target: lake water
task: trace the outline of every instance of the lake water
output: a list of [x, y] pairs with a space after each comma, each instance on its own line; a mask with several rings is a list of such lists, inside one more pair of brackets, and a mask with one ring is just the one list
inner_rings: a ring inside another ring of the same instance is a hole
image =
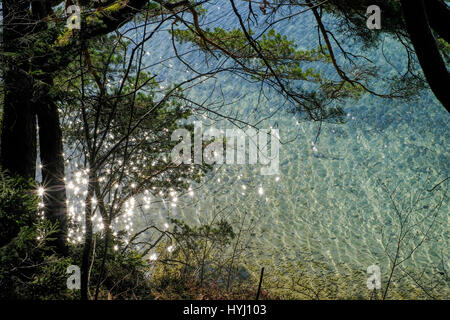
[[[285, 107], [283, 98], [269, 90], [261, 97], [259, 84], [251, 83], [236, 75], [223, 73], [188, 91], [188, 96], [197, 101], [220, 101], [222, 92], [227, 103], [235, 102], [216, 110], [251, 123], [258, 123], [259, 128], [278, 127], [282, 144], [280, 152], [280, 173], [272, 176], [261, 176], [258, 166], [246, 165], [222, 166], [206, 179], [193, 198], [183, 197], [176, 207], [168, 203], [153, 208], [147, 218], [161, 224], [167, 222], [168, 217], [176, 217], [200, 223], [222, 210], [237, 219], [246, 213], [258, 222], [251, 236], [252, 241], [249, 245], [252, 264], [248, 268], [254, 272], [264, 265], [269, 275], [286, 262], [315, 260], [325, 264], [338, 275], [345, 275], [354, 270], [364, 273], [368, 266], [377, 263], [381, 268], [383, 279], [387, 278], [389, 263], [383, 244], [389, 237], [397, 234], [399, 226], [393, 201], [404, 214], [411, 212], [411, 221], [421, 222], [421, 227], [413, 228], [410, 235], [420, 235], [432, 222], [429, 241], [425, 242], [404, 265], [417, 273], [424, 269], [423, 279], [433, 279], [450, 267], [448, 260], [449, 231], [448, 227], [449, 209], [447, 198], [442, 201], [440, 210], [434, 215], [433, 207], [439, 204], [448, 189], [448, 182], [432, 193], [426, 191], [449, 176], [449, 115], [428, 90], [420, 92], [413, 101], [389, 100], [366, 94], [357, 103], [349, 102], [343, 105], [346, 115], [346, 124], [322, 124], [320, 134], [316, 140], [319, 124], [296, 119]], [[278, 25], [277, 29], [295, 40], [300, 48], [313, 48], [317, 43], [317, 35], [311, 15], [305, 14]], [[193, 75], [178, 59], [170, 59], [151, 70], [160, 78], [170, 82], [179, 82]], [[174, 55], [169, 35], [162, 32], [147, 46], [147, 63], [152, 64]], [[391, 39], [384, 38], [384, 51], [399, 70], [405, 68], [406, 56], [400, 45]], [[217, 12], [210, 26], [237, 27], [236, 20], [229, 8], [216, 6], [210, 7]], [[217, 63], [210, 57], [210, 65], [206, 66], [203, 53], [191, 52], [183, 57], [198, 70], [205, 70]], [[383, 69], [382, 74], [393, 75], [393, 68], [386, 63], [380, 48], [361, 53], [368, 55]], [[197, 119], [221, 128], [233, 128], [233, 122], [218, 119], [216, 123], [204, 119], [199, 111]], [[344, 39], [345, 46], [354, 48], [359, 46], [351, 39]], [[418, 240], [406, 240], [406, 248], [413, 248]], [[192, 48], [188, 45], [179, 46], [179, 52], [189, 52]], [[354, 285], [364, 289], [365, 283], [355, 279]], [[381, 78], [375, 88], [381, 90], [385, 87]], [[383, 186], [394, 192], [392, 201]], [[387, 251], [393, 253], [395, 248], [389, 244]], [[448, 296], [448, 281], [447, 292], [441, 292], [443, 296]]]

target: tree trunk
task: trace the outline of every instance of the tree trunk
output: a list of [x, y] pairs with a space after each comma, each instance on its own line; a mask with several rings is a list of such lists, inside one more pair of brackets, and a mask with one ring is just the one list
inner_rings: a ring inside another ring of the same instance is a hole
[[53, 84], [52, 79], [47, 78], [42, 81], [44, 84], [42, 90], [39, 90], [36, 106], [39, 129], [40, 155], [42, 167], [42, 179], [45, 190], [44, 201], [46, 218], [52, 222], [57, 223], [59, 228], [56, 239], [54, 244], [59, 254], [67, 255], [66, 239], [67, 233], [66, 194], [64, 178], [65, 174], [64, 169], [64, 164], [62, 134], [57, 107], [49, 92], [50, 88]]
[[39, 63], [32, 63], [37, 59], [33, 53], [34, 48], [33, 35], [45, 29], [47, 24], [41, 20], [48, 15], [48, 3], [43, 1], [31, 3], [34, 10], [30, 10], [30, 0], [5, 0], [3, 4], [3, 38], [2, 49], [7, 54], [3, 56], [5, 93], [1, 140], [1, 162], [3, 169], [10, 171], [13, 175], [17, 174], [27, 178], [35, 178], [36, 150], [36, 114], [39, 125], [40, 152], [42, 167], [42, 178], [45, 189], [44, 201], [46, 216], [51, 222], [58, 223], [59, 230], [54, 245], [59, 253], [66, 254], [67, 250], [66, 245], [67, 221], [66, 214], [66, 200], [64, 180], [64, 166], [62, 136], [56, 104], [50, 94], [50, 89], [53, 84], [52, 76], [48, 74], [44, 77], [33, 76], [41, 67]]
[[425, 0], [426, 12], [431, 28], [443, 39], [450, 44], [450, 29], [448, 26], [450, 19], [450, 11], [447, 5], [444, 1], [440, 0]]
[[19, 175], [25, 178], [35, 179], [36, 147], [36, 119], [31, 101], [31, 87], [30, 82], [26, 74], [16, 70], [7, 70], [4, 78], [5, 84], [4, 108], [1, 134], [1, 161], [2, 169], [7, 170], [13, 175]]
[[92, 204], [91, 200], [94, 194], [94, 190], [92, 180], [92, 172], [89, 175], [88, 187], [88, 191], [86, 199], [85, 216], [85, 240], [82, 255], [81, 278], [81, 300], [88, 300], [88, 296], [89, 282], [88, 284], [89, 276], [89, 270], [90, 266], [93, 235], [92, 210]]
[[105, 277], [105, 267], [108, 254], [108, 250], [110, 245], [110, 241], [112, 237], [112, 234], [109, 220], [105, 221], [106, 220], [103, 220], [105, 227], [104, 246], [102, 256], [102, 260], [100, 268], [100, 274], [99, 278], [97, 282], [95, 293], [94, 300], [97, 300], [102, 282]]
[[32, 80], [29, 74], [29, 63], [26, 54], [27, 50], [25, 42], [19, 40], [27, 31], [29, 27], [28, 14], [29, 1], [17, 0], [5, 0], [3, 4], [3, 36], [2, 51], [9, 54], [3, 56], [4, 96], [4, 105], [1, 137], [0, 162], [4, 170], [8, 170], [13, 175], [19, 175], [26, 178], [35, 178], [36, 151], [36, 119], [32, 104]]
[[428, 82], [437, 99], [441, 102], [448, 112], [450, 112], [450, 75], [447, 69], [429, 25], [423, 0], [401, 0], [403, 15], [410, 38], [423, 71]]

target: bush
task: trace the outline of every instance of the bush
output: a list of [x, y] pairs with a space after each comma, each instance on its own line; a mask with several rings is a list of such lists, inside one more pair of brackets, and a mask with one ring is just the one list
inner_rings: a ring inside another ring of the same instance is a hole
[[[98, 299], [102, 300], [106, 299], [111, 300], [146, 299], [153, 298], [148, 296], [150, 292], [148, 274], [149, 266], [140, 253], [128, 247], [126, 249], [122, 246], [119, 250], [114, 250], [114, 244], [120, 244], [119, 238], [109, 242], [108, 250], [106, 252], [106, 256], [103, 273], [102, 268], [105, 250], [105, 240], [101, 233], [95, 233], [93, 239], [93, 251], [94, 255], [91, 259], [91, 266], [89, 274], [89, 298], [94, 299], [97, 287], [99, 285]], [[82, 255], [83, 251], [83, 245], [70, 246], [70, 253], [74, 261], [78, 261], [77, 265], [81, 266]]]
[[0, 247], [2, 247], [10, 242], [15, 237], [18, 235], [21, 228], [27, 226], [31, 226], [36, 220], [36, 211], [38, 199], [29, 191], [33, 189], [33, 183], [22, 178], [12, 178], [4, 172], [0, 170]]
[[[243, 277], [239, 275], [247, 272], [239, 262], [239, 258], [233, 248], [235, 241], [239, 241], [230, 223], [224, 220], [218, 221], [210, 225], [190, 226], [180, 220], [171, 220], [174, 228], [170, 234], [173, 242], [163, 243], [156, 249], [159, 259], [155, 262], [152, 277], [153, 295], [159, 299], [254, 299], [257, 291], [257, 282], [249, 277]], [[167, 249], [170, 243], [173, 249], [168, 253]], [[264, 291], [261, 298], [265, 298], [266, 294]]]
[[52, 236], [56, 233], [57, 228], [49, 222], [37, 217], [37, 207], [38, 199], [32, 192], [34, 186], [32, 182], [19, 178], [10, 177], [7, 173], [0, 171], [0, 226], [1, 230], [0, 259], [0, 299], [55, 299], [70, 298], [71, 296], [66, 287], [66, 268], [70, 264], [70, 259], [57, 256], [46, 243], [52, 240]]

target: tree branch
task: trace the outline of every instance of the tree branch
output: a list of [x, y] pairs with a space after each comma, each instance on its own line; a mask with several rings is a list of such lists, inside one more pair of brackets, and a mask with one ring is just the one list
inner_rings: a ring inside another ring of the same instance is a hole
[[425, 10], [424, 0], [401, 0], [403, 15], [410, 38], [423, 71], [428, 82], [433, 92], [449, 113], [450, 111], [450, 90], [447, 89], [450, 87], [450, 75], [438, 48], [436, 41], [431, 31], [427, 16]]

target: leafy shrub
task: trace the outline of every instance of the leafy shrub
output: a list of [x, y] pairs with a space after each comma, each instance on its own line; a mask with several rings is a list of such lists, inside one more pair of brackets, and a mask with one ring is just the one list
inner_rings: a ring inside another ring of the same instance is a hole
[[[113, 243], [109, 242], [108, 249], [104, 260], [105, 248], [105, 240], [101, 233], [95, 233], [93, 240], [93, 254], [89, 275], [89, 298], [94, 299], [98, 286], [98, 299], [116, 299], [122, 300], [127, 299], [147, 299], [150, 291], [148, 275], [149, 265], [139, 252], [129, 247], [121, 246], [119, 249], [120, 239], [114, 238]], [[79, 261], [79, 266], [82, 259], [83, 245], [71, 246], [71, 255], [74, 261]], [[115, 244], [118, 244], [115, 250]]]
[[33, 189], [33, 183], [20, 177], [14, 178], [11, 177], [6, 173], [0, 170], [0, 246], [4, 246], [12, 239], [19, 234], [20, 229], [25, 226], [30, 226], [35, 222], [37, 203], [38, 199], [29, 191]]
[[[159, 258], [154, 264], [152, 276], [152, 294], [159, 299], [255, 299], [257, 283], [249, 277], [236, 277], [235, 273], [243, 268], [234, 258], [233, 243], [238, 240], [231, 224], [224, 220], [220, 220], [214, 223], [197, 226], [191, 226], [179, 220], [171, 220], [174, 228], [170, 233], [171, 241], [161, 244], [156, 250]], [[235, 280], [231, 285], [229, 279]], [[167, 250], [169, 244], [172, 250]], [[262, 297], [267, 296], [264, 291]]]
[[6, 173], [0, 171], [0, 226], [1, 230], [0, 259], [0, 299], [55, 299], [70, 298], [71, 296], [66, 287], [66, 268], [70, 263], [70, 259], [57, 256], [46, 243], [52, 240], [52, 236], [56, 233], [57, 228], [49, 222], [37, 217], [37, 206], [38, 200], [31, 191], [34, 187], [32, 182], [19, 178], [11, 177]]

